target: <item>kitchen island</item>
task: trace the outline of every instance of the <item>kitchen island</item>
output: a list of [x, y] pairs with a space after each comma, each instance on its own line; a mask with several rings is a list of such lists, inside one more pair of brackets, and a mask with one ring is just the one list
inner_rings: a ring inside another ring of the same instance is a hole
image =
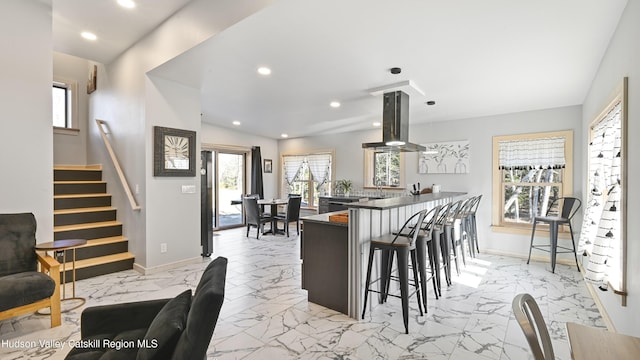
[[[346, 204], [348, 208], [348, 224], [342, 224], [329, 221], [329, 217], [332, 213], [303, 217], [302, 253], [303, 269], [303, 287], [309, 291], [309, 301], [337, 310], [357, 319], [361, 313], [368, 253], [369, 249], [369, 240], [373, 237], [390, 233], [396, 230], [412, 215], [421, 210], [443, 205], [466, 194], [462, 192], [443, 192], [438, 193], [354, 202]], [[340, 301], [319, 299], [318, 291], [330, 291]], [[373, 270], [372, 278], [377, 278], [378, 262], [377, 260]], [[324, 246], [329, 248], [323, 251], [315, 248]], [[346, 282], [346, 296], [344, 289]], [[328, 276], [328, 271], [333, 272]]]

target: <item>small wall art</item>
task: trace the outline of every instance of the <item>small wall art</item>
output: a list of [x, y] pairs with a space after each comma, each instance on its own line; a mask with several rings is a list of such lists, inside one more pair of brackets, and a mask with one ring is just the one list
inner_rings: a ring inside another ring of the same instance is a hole
[[272, 173], [272, 160], [270, 159], [265, 159], [264, 162], [264, 173]]
[[87, 82], [87, 94], [91, 94], [92, 93], [96, 90], [97, 86], [97, 65], [92, 65], [94, 66], [90, 67], [89, 76]]
[[455, 141], [421, 144], [426, 147], [426, 152], [420, 152], [418, 159], [418, 173], [423, 174], [434, 174], [438, 173], [455, 174], [464, 174], [469, 172], [470, 144], [468, 140], [462, 141]]

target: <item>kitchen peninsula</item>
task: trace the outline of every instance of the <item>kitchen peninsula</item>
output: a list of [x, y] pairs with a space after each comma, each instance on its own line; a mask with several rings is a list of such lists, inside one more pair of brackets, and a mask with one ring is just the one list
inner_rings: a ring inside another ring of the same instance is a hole
[[308, 291], [308, 300], [341, 312], [357, 319], [362, 308], [362, 300], [369, 247], [369, 241], [372, 237], [390, 233], [398, 229], [415, 212], [445, 204], [466, 194], [462, 192], [444, 192], [346, 203], [348, 210], [348, 223], [330, 221], [330, 216], [346, 212], [333, 212], [303, 217], [303, 230], [301, 239], [302, 275], [302, 287]]

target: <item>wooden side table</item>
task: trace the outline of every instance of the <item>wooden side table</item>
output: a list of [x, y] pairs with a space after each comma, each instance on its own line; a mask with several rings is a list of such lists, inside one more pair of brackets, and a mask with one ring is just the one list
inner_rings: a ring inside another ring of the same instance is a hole
[[[66, 239], [64, 240], [58, 240], [51, 242], [36, 244], [35, 249], [41, 251], [46, 251], [44, 252], [53, 251], [57, 255], [62, 254], [62, 280], [61, 284], [62, 288], [62, 296], [61, 301], [65, 301], [74, 300], [79, 302], [79, 303], [69, 308], [61, 310], [61, 312], [67, 312], [83, 305], [86, 300], [81, 297], [76, 297], [75, 291], [76, 273], [76, 248], [87, 243], [86, 239]], [[66, 265], [67, 261], [66, 256], [66, 250], [72, 250], [72, 297], [66, 297]]]

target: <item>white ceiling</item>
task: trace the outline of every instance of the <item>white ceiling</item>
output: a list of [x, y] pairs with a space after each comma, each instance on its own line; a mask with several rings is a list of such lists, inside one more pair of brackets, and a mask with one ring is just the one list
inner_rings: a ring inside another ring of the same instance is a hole
[[[133, 9], [123, 8], [117, 4], [117, 0], [52, 0], [53, 35], [54, 51], [68, 54], [107, 64], [163, 22], [178, 10], [192, 0], [134, 0], [137, 6]], [[80, 37], [81, 31], [88, 31], [94, 33], [99, 38], [93, 43]]]
[[[492, 115], [581, 104], [626, 4], [627, 0], [539, 0], [535, 1], [485, 0], [438, 1], [434, 0], [280, 0], [156, 69], [152, 74], [202, 89], [203, 122], [279, 139], [282, 132], [294, 137], [372, 128], [372, 122], [381, 120], [382, 97], [369, 95], [369, 90], [411, 80], [425, 95], [410, 91], [410, 120], [412, 124]], [[147, 10], [123, 17], [122, 10], [104, 10], [116, 0], [54, 0], [54, 39], [56, 50], [106, 63], [181, 6], [187, 0], [136, 0]], [[101, 28], [104, 39], [124, 39], [124, 34], [138, 33], [118, 47], [99, 45], [99, 49], [59, 43], [66, 38], [57, 33], [63, 29], [70, 34], [78, 29], [77, 18]], [[268, 66], [274, 71], [267, 78], [256, 73], [258, 66]], [[402, 67], [402, 73], [394, 76], [388, 72], [391, 67]], [[334, 99], [343, 105], [336, 109], [328, 106]], [[428, 108], [424, 103], [434, 99], [437, 104]], [[237, 128], [230, 124], [234, 120], [242, 122]], [[155, 23], [146, 11], [152, 11], [156, 18]]]

